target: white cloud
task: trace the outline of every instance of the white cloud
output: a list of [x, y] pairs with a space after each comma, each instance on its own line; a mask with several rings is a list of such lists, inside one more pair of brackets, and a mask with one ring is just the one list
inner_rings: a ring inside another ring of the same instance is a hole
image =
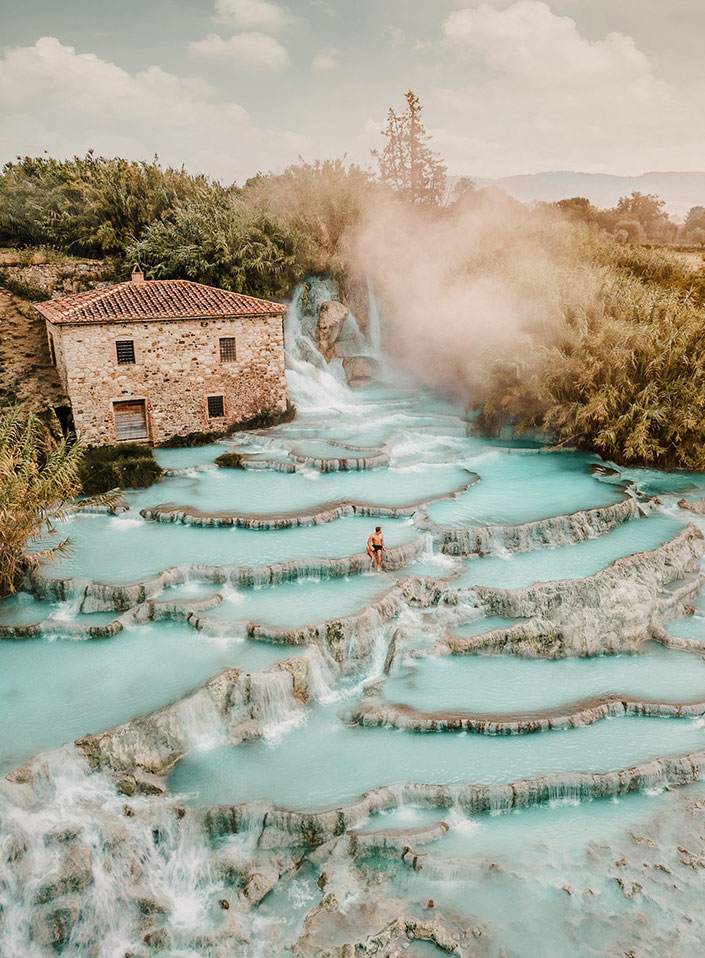
[[245, 30], [277, 31], [287, 25], [291, 18], [287, 10], [278, 4], [267, 0], [215, 0], [215, 7], [216, 19], [220, 22]]
[[313, 70], [322, 72], [335, 70], [339, 64], [340, 51], [334, 47], [320, 52], [313, 58], [312, 65]]
[[134, 74], [93, 54], [83, 54], [51, 37], [42, 37], [34, 46], [11, 48], [0, 61], [0, 111], [5, 159], [13, 158], [18, 149], [37, 154], [45, 150], [60, 156], [83, 152], [90, 148], [103, 155], [121, 155], [131, 158], [149, 158], [156, 152], [164, 162], [231, 180], [248, 176], [258, 169], [280, 169], [308, 147], [307, 138], [285, 130], [273, 131], [259, 128], [240, 104], [219, 100], [216, 91], [201, 80], [176, 76], [155, 65]]
[[453, 171], [488, 176], [550, 169], [582, 169], [629, 172], [644, 169], [694, 168], [702, 166], [703, 136], [696, 132], [698, 111], [693, 92], [669, 85], [657, 76], [650, 62], [631, 37], [616, 32], [592, 41], [582, 34], [573, 18], [557, 15], [542, 0], [518, 0], [502, 10], [487, 3], [449, 13], [442, 25], [445, 57], [461, 56], [454, 83], [434, 91], [435, 104], [446, 119], [445, 130], [437, 130], [437, 148], [444, 152]]
[[620, 33], [611, 33], [603, 40], [591, 41], [580, 35], [574, 20], [569, 17], [555, 15], [547, 3], [536, 0], [520, 0], [503, 11], [486, 4], [477, 7], [458, 10], [450, 14], [443, 23], [443, 34], [448, 42], [478, 54], [489, 67], [506, 76], [529, 81], [534, 84], [549, 87], [610, 86], [614, 84], [653, 80], [650, 64], [631, 38]]
[[406, 41], [406, 35], [404, 29], [397, 25], [393, 25], [389, 24], [382, 29], [382, 36], [391, 47], [401, 47]]
[[189, 47], [189, 51], [192, 56], [208, 59], [227, 60], [242, 71], [255, 74], [264, 74], [278, 72], [289, 63], [288, 53], [282, 44], [273, 37], [259, 32], [237, 34], [225, 40], [217, 34], [211, 34], [199, 41], [192, 42]]

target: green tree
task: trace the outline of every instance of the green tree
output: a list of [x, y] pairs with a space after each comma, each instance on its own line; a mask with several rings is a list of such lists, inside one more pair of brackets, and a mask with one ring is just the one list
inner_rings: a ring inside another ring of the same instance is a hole
[[328, 275], [341, 282], [348, 268], [348, 247], [351, 234], [358, 222], [369, 200], [373, 187], [370, 174], [354, 164], [346, 165], [344, 159], [309, 162], [302, 161], [290, 166], [281, 174], [259, 175], [247, 181], [243, 190], [244, 197], [282, 222], [295, 237], [297, 270], [299, 275]]
[[145, 264], [150, 278], [184, 278], [235, 291], [268, 297], [282, 295], [291, 288], [294, 280], [296, 257], [296, 239], [292, 231], [264, 207], [238, 195], [228, 195], [189, 202], [177, 207], [169, 219], [155, 221], [145, 231], [142, 239], [128, 247], [127, 258]]
[[[665, 211], [665, 201], [654, 194], [643, 194], [635, 190], [628, 196], [621, 197], [614, 209], [622, 221], [638, 221], [641, 225], [648, 238], [657, 238], [659, 232], [669, 221], [668, 215]], [[616, 228], [622, 228], [621, 224]]]
[[410, 90], [404, 95], [407, 106], [401, 114], [390, 108], [387, 115], [387, 125], [382, 134], [386, 140], [383, 149], [371, 151], [378, 163], [380, 181], [398, 193], [409, 203], [420, 206], [438, 206], [444, 197], [447, 169], [437, 153], [433, 152], [429, 145], [430, 137], [422, 121], [422, 107], [418, 97]]
[[571, 219], [576, 222], [593, 223], [596, 219], [598, 211], [596, 207], [585, 197], [573, 197], [557, 201], [554, 206]]
[[60, 161], [50, 157], [35, 158], [27, 157], [5, 165], [0, 176], [0, 240], [15, 245], [54, 245], [78, 254], [96, 256], [119, 255], [153, 222], [168, 216], [179, 203], [223, 191], [204, 176], [194, 177], [181, 170], [162, 168], [157, 159], [150, 163], [99, 157], [90, 152], [86, 156]]
[[696, 229], [705, 229], [705, 207], [701, 206], [694, 206], [689, 210], [684, 223], [684, 230], [687, 234]]
[[[79, 470], [83, 454], [81, 443], [73, 437], [56, 442], [40, 418], [24, 406], [17, 406], [0, 415], [0, 597], [15, 592], [27, 572], [45, 562], [54, 560], [69, 553], [70, 541], [67, 537], [43, 549], [27, 553], [28, 544], [42, 537], [55, 534], [57, 524], [67, 516], [71, 501], [82, 492]], [[115, 497], [102, 497], [101, 502], [113, 501]]]

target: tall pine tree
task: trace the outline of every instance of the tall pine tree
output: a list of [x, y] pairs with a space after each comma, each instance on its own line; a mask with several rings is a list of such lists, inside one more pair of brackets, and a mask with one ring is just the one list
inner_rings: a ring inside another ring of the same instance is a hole
[[408, 108], [399, 114], [391, 107], [387, 115], [387, 125], [382, 134], [387, 140], [382, 150], [371, 151], [378, 163], [380, 180], [398, 193], [408, 202], [417, 206], [439, 205], [445, 193], [446, 179], [446, 167], [437, 153], [433, 152], [429, 145], [430, 137], [421, 119], [422, 107], [418, 97], [410, 90], [404, 95]]

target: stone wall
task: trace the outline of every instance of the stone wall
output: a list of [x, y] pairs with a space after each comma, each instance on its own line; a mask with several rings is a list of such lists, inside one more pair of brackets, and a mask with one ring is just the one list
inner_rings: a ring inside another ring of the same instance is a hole
[[[54, 339], [58, 370], [70, 398], [76, 427], [91, 445], [116, 442], [112, 402], [134, 399], [145, 399], [150, 441], [158, 443], [172, 436], [198, 431], [217, 431], [250, 418], [262, 410], [283, 411], [288, 398], [284, 364], [282, 317], [278, 316], [252, 318], [154, 321], [125, 323], [47, 324], [47, 331]], [[135, 364], [117, 364], [115, 340], [134, 340]], [[237, 361], [220, 363], [219, 337], [236, 338]], [[207, 400], [208, 395], [224, 395], [225, 417], [208, 418]]]

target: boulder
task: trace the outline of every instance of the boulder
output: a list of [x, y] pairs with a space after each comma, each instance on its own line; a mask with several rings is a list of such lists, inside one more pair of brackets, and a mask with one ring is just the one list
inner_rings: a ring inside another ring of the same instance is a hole
[[90, 885], [93, 880], [92, 867], [92, 855], [90, 847], [82, 844], [71, 843], [57, 870], [49, 875], [36, 891], [35, 900], [39, 904], [49, 902], [63, 894], [81, 892]]
[[347, 356], [342, 359], [343, 368], [348, 384], [352, 386], [368, 384], [376, 381], [379, 373], [379, 364], [372, 356]]
[[45, 949], [50, 949], [56, 953], [60, 953], [68, 943], [74, 928], [78, 923], [81, 917], [81, 900], [79, 895], [65, 896], [60, 902], [55, 902], [48, 908], [38, 914], [33, 921], [31, 935], [36, 944]]
[[322, 304], [316, 328], [316, 346], [328, 362], [333, 355], [333, 346], [340, 335], [349, 312], [349, 308], [340, 302], [330, 301]]

